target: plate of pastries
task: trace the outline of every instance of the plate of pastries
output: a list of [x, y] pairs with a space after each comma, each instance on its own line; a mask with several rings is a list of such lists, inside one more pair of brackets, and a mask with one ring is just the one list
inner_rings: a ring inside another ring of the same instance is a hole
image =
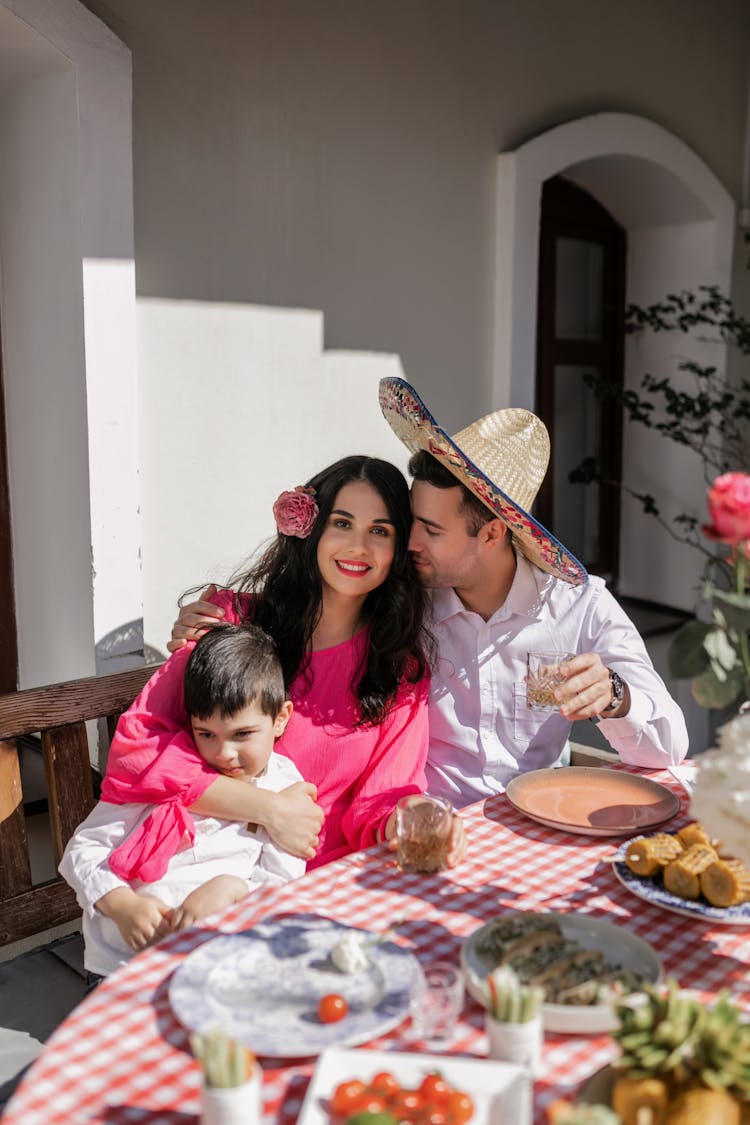
[[720, 841], [711, 838], [700, 822], [693, 822], [673, 833], [659, 832], [649, 836], [637, 836], [622, 844], [613, 859], [613, 868], [616, 876], [633, 894], [655, 905], [679, 914], [728, 925], [750, 925], [750, 869], [743, 863], [725, 852]]

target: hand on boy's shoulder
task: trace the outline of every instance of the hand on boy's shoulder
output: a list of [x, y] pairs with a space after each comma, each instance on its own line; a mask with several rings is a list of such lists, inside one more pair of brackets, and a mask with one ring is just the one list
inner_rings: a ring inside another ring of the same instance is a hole
[[199, 600], [190, 603], [181, 607], [177, 619], [173, 625], [171, 638], [167, 645], [167, 650], [171, 653], [176, 652], [189, 641], [198, 639], [205, 631], [225, 619], [225, 609], [211, 600], [217, 596], [218, 588], [213, 582], [203, 591]]

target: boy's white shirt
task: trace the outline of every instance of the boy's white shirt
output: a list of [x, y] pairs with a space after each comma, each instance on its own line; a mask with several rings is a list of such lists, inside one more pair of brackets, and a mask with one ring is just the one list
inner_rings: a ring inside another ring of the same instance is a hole
[[[155, 883], [125, 882], [109, 868], [109, 857], [116, 847], [133, 832], [152, 810], [153, 805], [140, 803], [118, 805], [100, 801], [71, 837], [59, 866], [60, 872], [73, 889], [83, 911], [84, 963], [88, 971], [106, 976], [135, 955], [125, 944], [115, 923], [95, 909], [94, 903], [116, 887], [129, 886], [135, 891], [155, 895], [169, 907], [179, 906], [190, 893], [217, 875], [234, 875], [246, 881], [249, 891], [260, 885], [279, 885], [305, 874], [306, 861], [279, 849], [260, 825], [253, 833], [244, 824], [193, 814], [195, 839], [172, 858], [164, 876]], [[249, 783], [277, 792], [302, 779], [298, 770], [288, 758], [273, 752], [264, 775]]]

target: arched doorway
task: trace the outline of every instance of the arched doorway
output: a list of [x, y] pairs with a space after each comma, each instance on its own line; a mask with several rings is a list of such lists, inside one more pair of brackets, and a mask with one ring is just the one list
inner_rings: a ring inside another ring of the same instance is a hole
[[[644, 304], [659, 300], [666, 292], [714, 284], [727, 293], [731, 288], [735, 208], [731, 196], [701, 158], [672, 133], [645, 119], [625, 114], [598, 114], [561, 125], [498, 157], [495, 326], [492, 405], [535, 408], [539, 245], [543, 185], [560, 175], [592, 196], [626, 232], [628, 247], [625, 301]], [[644, 528], [644, 516], [636, 504], [626, 504], [621, 511], [619, 565], [621, 594], [692, 610], [701, 563], [652, 522]], [[685, 450], [671, 448], [658, 436], [630, 431], [623, 438], [623, 474], [638, 494], [653, 494], [665, 510], [698, 511], [704, 491], [701, 465], [694, 465]], [[637, 387], [645, 371], [662, 369], [666, 360], [661, 341], [628, 337], [624, 353], [624, 387]]]

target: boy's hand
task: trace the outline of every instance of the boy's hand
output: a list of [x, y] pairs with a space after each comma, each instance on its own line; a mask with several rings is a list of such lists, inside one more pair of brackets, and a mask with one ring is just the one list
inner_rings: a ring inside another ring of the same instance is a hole
[[173, 626], [171, 639], [167, 644], [168, 652], [173, 653], [180, 649], [187, 641], [196, 640], [208, 629], [223, 621], [225, 614], [224, 609], [206, 600], [216, 594], [217, 586], [211, 583], [202, 593], [201, 599], [180, 608], [179, 615]]
[[128, 887], [121, 887], [110, 892], [97, 901], [96, 906], [100, 912], [114, 921], [128, 947], [137, 952], [159, 940], [169, 932], [172, 913], [172, 909], [155, 896], [138, 894]]
[[179, 907], [175, 908], [172, 914], [171, 927], [173, 931], [186, 929], [200, 919], [209, 915], [245, 898], [249, 892], [247, 884], [240, 878], [230, 875], [221, 875], [215, 877], [190, 893]]
[[293, 855], [305, 858], [312, 858], [319, 841], [319, 835], [324, 817], [323, 810], [314, 802], [318, 791], [313, 784], [305, 782], [297, 782], [277, 793], [269, 795], [268, 810], [263, 824], [269, 835], [279, 847]]

